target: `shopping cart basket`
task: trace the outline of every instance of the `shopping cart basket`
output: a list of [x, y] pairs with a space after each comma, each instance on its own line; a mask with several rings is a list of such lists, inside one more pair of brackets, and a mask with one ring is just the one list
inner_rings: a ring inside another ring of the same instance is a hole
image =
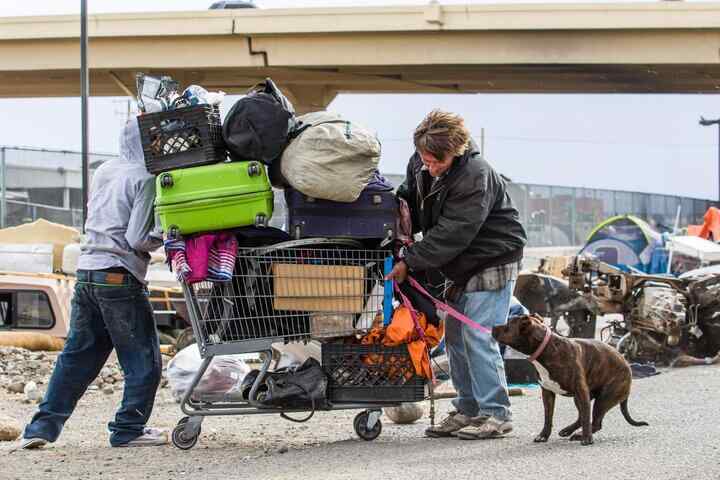
[[[272, 345], [276, 343], [305, 342], [315, 339], [327, 342], [335, 338], [352, 336], [369, 330], [376, 321], [388, 322], [392, 296], [383, 278], [392, 264], [388, 251], [363, 249], [360, 243], [350, 240], [322, 239], [308, 239], [281, 243], [267, 247], [239, 249], [233, 278], [227, 282], [183, 285], [189, 316], [203, 362], [181, 403], [181, 409], [187, 416], [180, 421], [173, 431], [172, 439], [177, 448], [190, 449], [196, 444], [204, 416], [279, 413], [288, 420], [287, 413], [310, 411], [306, 409], [269, 408], [257, 402], [257, 394], [269, 371], [272, 359]], [[413, 371], [407, 382], [378, 382], [379, 366], [360, 361], [354, 362], [353, 378], [369, 378], [374, 382], [361, 389], [347, 380], [351, 370], [346, 359], [341, 371], [339, 361], [328, 361], [332, 353], [323, 352], [323, 360], [334, 369], [329, 373], [329, 391], [340, 392], [335, 400], [330, 396], [324, 410], [347, 409], [365, 409], [354, 419], [355, 432], [364, 440], [374, 440], [381, 432], [380, 407], [395, 406], [404, 401], [423, 399], [424, 391]], [[194, 391], [215, 355], [258, 353], [262, 361], [260, 371], [245, 399], [242, 394], [207, 396]], [[384, 347], [377, 345], [361, 349], [364, 354], [382, 355]], [[378, 398], [372, 398], [372, 387], [381, 384], [383, 388]], [[404, 353], [396, 348], [392, 351], [393, 359]], [[347, 348], [339, 352], [347, 358]], [[394, 388], [397, 395], [388, 392]], [[353, 397], [355, 391], [363, 393]]]

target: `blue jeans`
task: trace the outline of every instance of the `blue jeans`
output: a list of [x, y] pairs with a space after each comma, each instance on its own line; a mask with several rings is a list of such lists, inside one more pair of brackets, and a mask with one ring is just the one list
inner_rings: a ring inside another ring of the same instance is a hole
[[[445, 334], [451, 378], [458, 395], [452, 402], [459, 413], [469, 416], [488, 415], [503, 420], [511, 420], [510, 404], [503, 361], [498, 344], [490, 334], [474, 329], [455, 319], [448, 317], [445, 328]], [[510, 281], [502, 289], [494, 291], [481, 291], [463, 294], [456, 307], [470, 318], [488, 328], [506, 323], [515, 281]]]
[[38, 410], [24, 431], [24, 438], [41, 438], [53, 443], [58, 438], [65, 423], [89, 385], [95, 380], [114, 347], [125, 377], [123, 400], [114, 420], [108, 424], [111, 445], [116, 446], [126, 443], [140, 436], [152, 412], [155, 396], [161, 377], [161, 361], [158, 338], [151, 306], [144, 286], [136, 281], [126, 285], [112, 286], [77, 282], [72, 302], [71, 325], [63, 352], [59, 355], [44, 398]]

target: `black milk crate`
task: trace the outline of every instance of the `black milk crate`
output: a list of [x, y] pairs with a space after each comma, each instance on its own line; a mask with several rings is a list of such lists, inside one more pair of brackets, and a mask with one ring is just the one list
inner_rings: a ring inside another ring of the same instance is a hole
[[149, 173], [156, 174], [176, 169], [204, 165], [226, 161], [226, 151], [223, 139], [219, 107], [206, 105], [197, 105], [164, 112], [145, 114], [138, 117], [146, 167]]
[[334, 343], [326, 343], [321, 346], [322, 358], [322, 367], [328, 377], [328, 398], [331, 403], [378, 403], [415, 402], [425, 400], [425, 379], [416, 374], [407, 346], [387, 347], [380, 345], [365, 345]]

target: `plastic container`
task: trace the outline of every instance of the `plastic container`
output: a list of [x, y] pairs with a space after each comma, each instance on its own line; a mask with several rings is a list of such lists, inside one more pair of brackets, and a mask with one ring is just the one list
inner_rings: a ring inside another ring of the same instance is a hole
[[328, 343], [322, 345], [322, 366], [329, 379], [328, 388], [328, 398], [331, 403], [374, 403], [415, 402], [425, 400], [425, 379], [417, 375], [406, 346], [386, 347], [379, 345], [363, 345]]
[[176, 169], [211, 164], [224, 161], [227, 155], [223, 140], [219, 107], [205, 104], [168, 111], [148, 114], [138, 116], [146, 167], [149, 173], [156, 174]]

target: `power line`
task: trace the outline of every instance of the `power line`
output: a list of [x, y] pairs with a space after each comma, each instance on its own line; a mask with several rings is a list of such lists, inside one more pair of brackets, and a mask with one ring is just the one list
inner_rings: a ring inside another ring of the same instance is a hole
[[[498, 136], [485, 134], [485, 139], [498, 140], [496, 141], [539, 143], [557, 143], [598, 145], [603, 146], [611, 145], [616, 146], [634, 146], [664, 148], [675, 149], [712, 149], [717, 148], [716, 145], [710, 144], [684, 143], [659, 143], [639, 142], [608, 140], [576, 139], [567, 138], [508, 136], [496, 135]], [[413, 139], [409, 136], [405, 138], [382, 137], [381, 142], [404, 142], [411, 143]], [[480, 136], [474, 135], [473, 138], [479, 140]]]

